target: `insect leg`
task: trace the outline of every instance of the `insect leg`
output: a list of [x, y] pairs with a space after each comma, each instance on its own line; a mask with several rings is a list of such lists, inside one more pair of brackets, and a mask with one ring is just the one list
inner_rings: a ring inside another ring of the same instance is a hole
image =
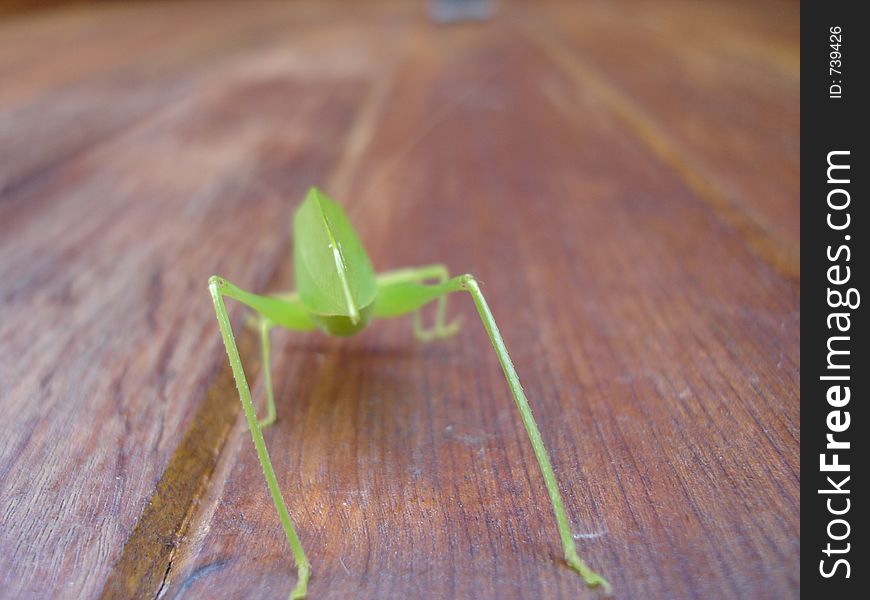
[[258, 421], [262, 429], [274, 424], [276, 418], [276, 412], [272, 382], [271, 372], [270, 349], [270, 333], [274, 325], [269, 319], [258, 313], [250, 314], [246, 323], [250, 328], [255, 330], [260, 337], [261, 347], [261, 360], [264, 372], [264, 385], [266, 392], [267, 412], [267, 416]]
[[581, 575], [589, 586], [602, 586], [608, 595], [611, 590], [609, 583], [600, 575], [588, 567], [577, 553], [567, 516], [550, 461], [539, 430], [502, 337], [492, 314], [475, 278], [470, 275], [459, 276], [462, 288], [470, 293], [501, 365], [519, 411], [545, 482], [545, 486], [551, 501], [561, 539], [566, 562]]
[[[444, 339], [450, 337], [459, 331], [461, 324], [461, 317], [457, 317], [450, 325], [445, 324], [447, 307], [447, 293], [437, 298], [435, 325], [428, 329], [423, 326], [421, 308], [413, 312], [413, 330], [415, 337], [419, 340], [426, 342], [436, 339]], [[439, 264], [416, 268], [408, 268], [390, 272], [379, 275], [377, 279], [379, 288], [399, 283], [422, 283], [428, 280], [434, 280], [441, 284], [445, 283], [449, 277], [449, 273], [445, 265]]]
[[263, 428], [270, 426], [276, 421], [276, 412], [272, 382], [271, 374], [270, 347], [270, 334], [272, 326], [271, 322], [266, 318], [261, 316], [259, 324], [259, 333], [261, 341], [262, 364], [264, 371], [264, 385], [266, 390], [267, 406], [267, 416], [259, 421], [259, 425]]
[[294, 599], [304, 598], [307, 591], [307, 583], [310, 576], [310, 566], [284, 502], [255, 411], [250, 392], [223, 299], [224, 294], [251, 305], [254, 295], [246, 293], [220, 277], [212, 277], [209, 281], [209, 290], [213, 300], [220, 330], [246, 418], [267, 484], [281, 523], [293, 553], [298, 573], [298, 580], [289, 598]]
[[472, 275], [462, 275], [436, 285], [427, 285], [408, 282], [391, 283], [380, 288], [376, 308], [376, 315], [387, 318], [409, 313], [442, 296], [456, 291], [466, 291], [470, 293], [508, 383], [540, 468], [555, 517], [563, 548], [565, 559], [569, 566], [579, 573], [589, 586], [602, 586], [606, 593], [610, 594], [610, 585], [603, 577], [589, 568], [578, 556], [567, 516], [547, 451], [514, 367], [496, 323], [477, 282]]
[[270, 330], [277, 326], [298, 331], [307, 331], [315, 328], [302, 306], [297, 292], [284, 292], [263, 296], [255, 295], [240, 289], [231, 283], [220, 278], [213, 278], [224, 286], [224, 294], [240, 301], [254, 309], [255, 313], [247, 320], [246, 324], [257, 331], [261, 341], [261, 355], [264, 368], [264, 385], [266, 389], [267, 405], [267, 416], [260, 420], [261, 427], [267, 427], [275, 422], [276, 414], [270, 364]]

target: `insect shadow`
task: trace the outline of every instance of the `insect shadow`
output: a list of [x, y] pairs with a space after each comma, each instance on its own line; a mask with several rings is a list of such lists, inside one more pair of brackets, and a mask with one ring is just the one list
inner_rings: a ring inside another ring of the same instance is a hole
[[[324, 462], [332, 468], [352, 468], [361, 461], [397, 461], [388, 468], [398, 473], [405, 470], [408, 455], [407, 446], [411, 439], [421, 437], [418, 430], [424, 423], [434, 391], [418, 375], [430, 367], [428, 353], [411, 344], [385, 347], [379, 343], [357, 343], [341, 340], [336, 343], [307, 343], [295, 341], [286, 345], [279, 360], [275, 361], [276, 401], [286, 418], [277, 420], [274, 427], [286, 441], [296, 440], [300, 450], [312, 456], [329, 457]], [[429, 443], [422, 439], [414, 439], [416, 444]], [[335, 454], [353, 450], [356, 454]], [[289, 365], [287, 370], [280, 369], [281, 364]]]

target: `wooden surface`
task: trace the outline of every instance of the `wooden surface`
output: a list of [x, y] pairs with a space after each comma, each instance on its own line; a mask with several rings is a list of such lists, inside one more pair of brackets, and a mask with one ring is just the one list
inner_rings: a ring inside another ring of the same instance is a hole
[[[142, 4], [75, 7], [5, 18], [0, 29], [0, 586], [2, 598], [285, 598], [296, 576], [233, 390], [205, 283], [215, 272], [257, 292], [291, 287], [289, 217], [308, 185], [321, 185], [347, 207], [378, 270], [437, 262], [478, 276], [509, 346], [554, 462], [581, 555], [609, 578], [619, 598], [788, 598], [799, 592], [799, 20], [797, 4], [559, 3], [532, 6], [502, 2], [490, 23], [444, 27], [428, 22], [422, 4]], [[468, 297], [450, 300], [466, 326], [449, 342], [416, 344], [407, 320], [381, 322], [350, 340], [278, 332], [272, 339], [279, 421], [265, 434], [286, 499], [314, 568], [311, 598], [595, 598], [562, 562], [555, 527], [535, 461], [501, 373]], [[250, 377], [259, 383], [257, 358], [247, 333], [241, 342]], [[245, 311], [230, 305], [238, 332]]]

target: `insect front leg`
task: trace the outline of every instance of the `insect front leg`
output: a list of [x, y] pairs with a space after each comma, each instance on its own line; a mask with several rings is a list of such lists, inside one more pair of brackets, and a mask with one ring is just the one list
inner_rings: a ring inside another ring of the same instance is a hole
[[270, 348], [270, 336], [271, 330], [274, 326], [265, 316], [258, 315], [255, 325], [260, 337], [261, 345], [261, 357], [264, 375], [264, 386], [266, 391], [267, 409], [267, 416], [259, 421], [260, 428], [265, 428], [273, 424], [276, 419], [276, 411], [271, 373]]
[[[428, 329], [424, 327], [422, 320], [422, 307], [413, 312], [413, 332], [417, 340], [428, 342], [437, 339], [444, 339], [455, 335], [461, 327], [461, 315], [453, 320], [450, 324], [446, 324], [447, 301], [448, 293], [436, 298], [435, 319], [434, 325]], [[380, 287], [404, 283], [421, 283], [432, 280], [440, 284], [447, 282], [449, 278], [449, 273], [447, 268], [443, 263], [416, 268], [407, 268], [382, 274], [377, 277], [377, 282]]]
[[[259, 421], [261, 427], [265, 428], [273, 424], [276, 419], [276, 411], [271, 372], [270, 349], [270, 331], [278, 325], [262, 313], [258, 311], [250, 315], [246, 324], [258, 333], [261, 343], [261, 358], [264, 370], [264, 385], [266, 393], [267, 409], [267, 416]], [[272, 294], [267, 298], [271, 301], [283, 301], [286, 307], [292, 307], [292, 309], [283, 309], [283, 327], [299, 331], [306, 331], [312, 329], [313, 325], [300, 309], [301, 305], [298, 293], [290, 291]]]
[[[223, 300], [224, 295], [240, 300], [256, 310], [280, 311], [280, 305], [268, 298], [254, 295], [244, 291], [222, 278], [216, 276], [209, 279], [209, 289], [214, 305], [222, 338], [229, 360], [245, 415], [262, 469], [274, 504], [284, 531], [293, 553], [298, 573], [297, 583], [290, 595], [291, 599], [304, 598], [307, 592], [307, 585], [311, 570], [309, 562], [300, 542], [293, 523], [286, 508], [254, 408], [248, 383], [244, 372], [228, 315]], [[291, 307], [284, 312], [289, 315], [295, 309]]]
[[[421, 341], [426, 342], [437, 339], [445, 339], [454, 335], [458, 332], [461, 326], [461, 315], [457, 317], [448, 325], [445, 325], [448, 295], [447, 293], [436, 300], [436, 315], [435, 324], [429, 329], [424, 328], [422, 321], [422, 309], [416, 311], [413, 316], [413, 331], [416, 338]], [[438, 269], [435, 273], [437, 281], [442, 284], [448, 280], [449, 276], [447, 268], [442, 265], [437, 265]]]

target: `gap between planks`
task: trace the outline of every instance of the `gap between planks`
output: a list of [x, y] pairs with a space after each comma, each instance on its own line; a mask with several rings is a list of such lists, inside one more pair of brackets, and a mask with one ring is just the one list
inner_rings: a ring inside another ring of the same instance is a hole
[[[176, 552], [199, 509], [199, 502], [206, 490], [240, 412], [238, 393], [229, 364], [222, 353], [221, 365], [183, 438], [173, 453], [155, 489], [124, 546], [121, 556], [114, 565], [100, 596], [101, 600], [120, 598], [159, 598], [168, 585]], [[341, 190], [349, 186], [353, 175], [354, 165], [373, 137], [376, 122], [389, 95], [398, 61], [394, 61], [390, 68], [374, 82], [345, 138], [345, 149], [326, 179]], [[261, 367], [256, 333], [244, 326], [237, 329], [236, 340], [250, 387], [256, 383]], [[278, 259], [278, 264], [264, 289], [284, 289], [289, 278], [286, 267], [286, 249], [282, 249]]]
[[[158, 595], [169, 573], [176, 550], [196, 510], [197, 500], [203, 493], [217, 464], [222, 449], [239, 412], [236, 388], [228, 364], [224, 360], [217, 376], [209, 388], [187, 431], [172, 456], [125, 545], [121, 556], [114, 566], [101, 595], [101, 599], [118, 598], [153, 598]], [[237, 338], [240, 353], [244, 359], [249, 380], [254, 381], [260, 370], [255, 333], [246, 326]]]

